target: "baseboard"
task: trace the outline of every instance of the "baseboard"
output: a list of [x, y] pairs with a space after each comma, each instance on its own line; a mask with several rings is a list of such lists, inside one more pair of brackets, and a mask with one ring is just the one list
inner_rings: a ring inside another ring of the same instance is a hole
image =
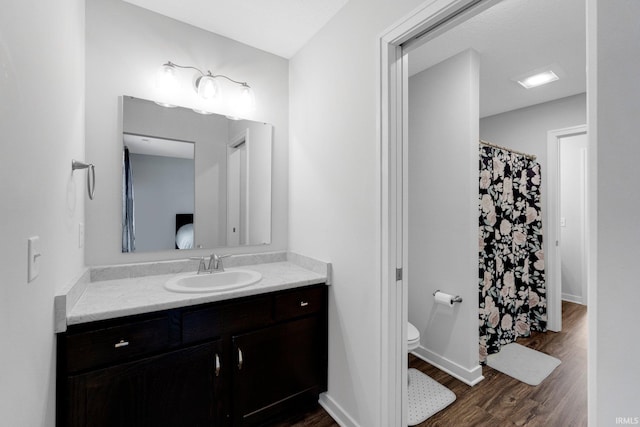
[[564, 293], [562, 293], [562, 300], [583, 305], [584, 305], [584, 301], [583, 297]]
[[325, 410], [334, 420], [336, 423], [342, 427], [359, 427], [358, 423], [353, 420], [343, 409], [340, 405], [325, 392], [320, 394], [319, 399], [319, 403]]
[[412, 354], [439, 369], [458, 379], [466, 384], [470, 386], [474, 386], [484, 379], [482, 372], [482, 366], [478, 365], [471, 370], [467, 369], [448, 359], [436, 354], [429, 350], [421, 346], [412, 352]]

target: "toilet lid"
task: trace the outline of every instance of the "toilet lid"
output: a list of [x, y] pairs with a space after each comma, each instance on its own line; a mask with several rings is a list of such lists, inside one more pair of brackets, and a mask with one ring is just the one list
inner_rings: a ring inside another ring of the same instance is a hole
[[413, 341], [418, 340], [420, 336], [419, 332], [416, 327], [412, 324], [408, 322], [407, 329], [407, 337], [409, 342]]

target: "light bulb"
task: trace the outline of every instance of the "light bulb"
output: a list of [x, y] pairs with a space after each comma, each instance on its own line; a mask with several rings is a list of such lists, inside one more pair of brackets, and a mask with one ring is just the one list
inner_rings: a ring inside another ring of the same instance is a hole
[[212, 99], [219, 95], [220, 90], [218, 81], [210, 74], [201, 77], [197, 79], [196, 83], [198, 95], [204, 99]]
[[157, 71], [156, 76], [156, 84], [157, 88], [166, 91], [175, 89], [177, 86], [176, 70], [174, 66], [170, 63], [166, 63], [161, 66]]
[[242, 113], [248, 113], [254, 111], [256, 107], [255, 100], [255, 96], [253, 91], [249, 85], [243, 84], [240, 94], [238, 102], [238, 107]]

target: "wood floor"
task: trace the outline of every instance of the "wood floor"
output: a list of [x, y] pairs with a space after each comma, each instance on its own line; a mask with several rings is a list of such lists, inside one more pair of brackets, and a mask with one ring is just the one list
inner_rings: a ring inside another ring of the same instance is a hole
[[[465, 427], [486, 426], [494, 427], [513, 426], [535, 426], [554, 427], [587, 426], [587, 325], [586, 306], [563, 301], [563, 332], [537, 333], [527, 339], [519, 339], [518, 343], [546, 353], [560, 359], [562, 363], [539, 386], [531, 386], [518, 381], [487, 366], [483, 367], [484, 380], [474, 387], [467, 385], [412, 355], [409, 356], [409, 367], [418, 369], [453, 391], [457, 396], [456, 401], [444, 410], [433, 416], [419, 426]], [[338, 426], [320, 406], [306, 413], [279, 423], [276, 427], [295, 426]]]

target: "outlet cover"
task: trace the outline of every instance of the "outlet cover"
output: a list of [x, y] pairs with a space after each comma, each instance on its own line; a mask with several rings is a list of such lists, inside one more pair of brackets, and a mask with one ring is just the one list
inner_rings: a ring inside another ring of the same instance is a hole
[[40, 246], [40, 241], [39, 236], [35, 236], [28, 239], [28, 282], [30, 282], [37, 278], [39, 274], [40, 260], [41, 255]]

